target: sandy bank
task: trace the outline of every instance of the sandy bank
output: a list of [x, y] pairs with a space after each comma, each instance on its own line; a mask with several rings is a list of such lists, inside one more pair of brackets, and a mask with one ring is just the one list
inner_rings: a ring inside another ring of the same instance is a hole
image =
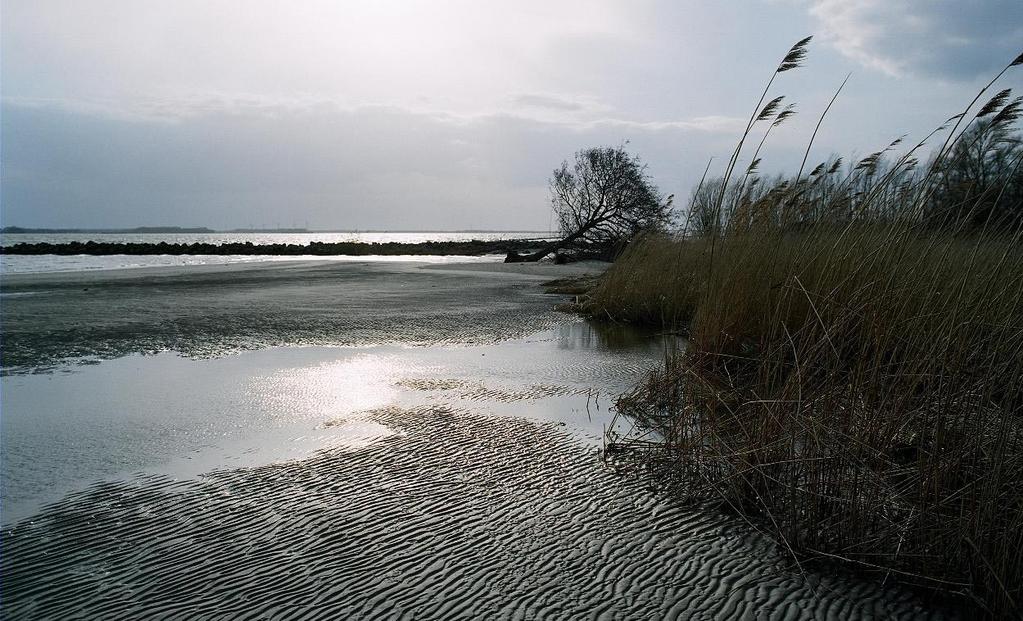
[[422, 269], [452, 272], [500, 274], [541, 277], [551, 279], [601, 274], [609, 267], [609, 263], [597, 261], [585, 261], [581, 262], [559, 265], [552, 263], [456, 263], [429, 265]]
[[0, 285], [3, 301], [0, 312], [5, 334], [3, 365], [6, 372], [45, 367], [69, 358], [114, 357], [126, 354], [170, 350], [197, 357], [210, 357], [241, 350], [290, 345], [321, 345], [483, 343], [525, 335], [569, 319], [552, 311], [559, 298], [546, 295], [535, 285], [542, 280], [580, 273], [586, 266], [475, 264], [430, 265], [414, 262], [349, 262], [295, 261], [10, 275]]

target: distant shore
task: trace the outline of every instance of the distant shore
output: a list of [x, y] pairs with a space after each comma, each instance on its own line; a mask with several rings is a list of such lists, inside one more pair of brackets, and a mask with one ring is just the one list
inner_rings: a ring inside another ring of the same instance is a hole
[[32, 235], [43, 234], [201, 234], [234, 233], [271, 234], [277, 233], [294, 234], [341, 233], [357, 234], [362, 233], [501, 233], [513, 232], [518, 233], [524, 232], [545, 235], [546, 231], [534, 231], [526, 229], [521, 231], [511, 231], [496, 229], [458, 229], [454, 230], [384, 229], [313, 229], [294, 227], [259, 228], [253, 227], [222, 229], [215, 229], [204, 227], [148, 226], [122, 228], [36, 228], [13, 226], [0, 227], [1, 235], [22, 234]]
[[428, 241], [411, 243], [403, 242], [312, 242], [308, 244], [254, 244], [250, 242], [214, 243], [122, 243], [87, 241], [74, 241], [63, 243], [22, 243], [0, 247], [0, 254], [23, 255], [254, 255], [289, 256], [315, 255], [319, 256], [340, 255], [364, 256], [369, 255], [470, 255], [502, 254], [510, 251], [528, 249], [539, 244], [535, 239], [504, 240]]

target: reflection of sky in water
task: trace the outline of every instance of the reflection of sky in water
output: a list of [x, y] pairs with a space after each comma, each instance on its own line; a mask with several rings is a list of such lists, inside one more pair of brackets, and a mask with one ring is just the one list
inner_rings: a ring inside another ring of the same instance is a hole
[[168, 353], [151, 356], [131, 356], [45, 375], [2, 377], [2, 471], [4, 523], [24, 515], [42, 500], [57, 500], [65, 493], [101, 479], [122, 478], [135, 472], [155, 472], [186, 477], [225, 467], [242, 467], [301, 457], [326, 446], [361, 447], [393, 432], [366, 418], [365, 411], [385, 407], [442, 406], [501, 416], [522, 416], [563, 424], [585, 441], [598, 441], [611, 418], [607, 406], [661, 356], [662, 339], [619, 328], [596, 328], [580, 321], [522, 339], [487, 346], [414, 348], [395, 346], [348, 348], [297, 347], [262, 350], [211, 360], [189, 360]]
[[402, 243], [420, 243], [428, 241], [450, 242], [455, 241], [520, 239], [529, 238], [548, 238], [551, 234], [531, 231], [467, 232], [334, 232], [288, 233], [261, 232], [245, 233], [232, 232], [212, 233], [27, 233], [0, 233], [0, 244], [5, 246], [21, 243], [59, 243], [95, 241], [99, 243], [155, 243], [182, 244], [203, 243], [216, 244], [249, 242], [255, 245], [278, 244], [306, 245], [313, 242], [334, 243], [352, 242], [371, 243], [397, 242]]
[[[540, 232], [429, 232], [411, 233], [377, 232], [307, 233], [169, 233], [165, 234], [107, 233], [11, 234], [0, 235], [0, 245], [11, 245], [22, 243], [45, 243], [60, 244], [75, 241], [95, 241], [101, 243], [203, 243], [216, 244], [249, 242], [255, 245], [276, 244], [306, 245], [312, 242], [334, 243], [343, 242], [384, 243], [388, 242], [417, 243], [433, 241], [501, 240], [546, 237]], [[101, 256], [79, 255], [68, 256], [50, 255], [4, 255], [0, 256], [0, 272], [10, 274], [133, 268], [142, 267], [196, 265], [274, 261], [314, 260], [321, 261], [413, 261], [431, 263], [472, 262], [490, 262], [503, 260], [503, 255], [474, 256], [284, 256], [222, 255], [111, 255]]]
[[399, 356], [362, 353], [357, 353], [339, 360], [302, 367], [288, 368], [252, 378], [248, 383], [246, 392], [274, 416], [292, 419], [315, 419], [319, 421], [326, 417], [336, 416], [383, 407], [393, 402], [398, 391], [394, 384], [396, 375], [404, 368]]
[[215, 265], [242, 263], [303, 261], [338, 262], [412, 262], [437, 264], [475, 262], [497, 262], [503, 260], [503, 255], [464, 256], [460, 255], [326, 255], [322, 256], [312, 255], [279, 256], [269, 255], [49, 255], [22, 255], [0, 254], [0, 273], [8, 274], [89, 271], [94, 270], [178, 266]]

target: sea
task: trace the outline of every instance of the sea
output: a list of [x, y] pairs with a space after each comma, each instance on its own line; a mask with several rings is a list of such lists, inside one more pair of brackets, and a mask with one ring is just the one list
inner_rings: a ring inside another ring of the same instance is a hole
[[[307, 245], [313, 242], [332, 243], [348, 242], [379, 243], [394, 242], [409, 243], [481, 240], [488, 241], [511, 239], [547, 239], [553, 236], [548, 231], [471, 231], [461, 232], [439, 231], [413, 232], [319, 232], [285, 233], [275, 232], [151, 233], [93, 233], [79, 232], [57, 233], [0, 233], [0, 246], [6, 247], [21, 243], [47, 243], [56, 244], [93, 241], [100, 243], [190, 244], [195, 243], [221, 244], [250, 242], [254, 245], [286, 244]], [[171, 266], [203, 265], [252, 262], [309, 260], [324, 261], [415, 261], [427, 263], [486, 261], [501, 261], [503, 255], [466, 256], [458, 255], [440, 256], [404, 255], [334, 256], [300, 255], [292, 256], [258, 255], [76, 255], [13, 255], [1, 254], [0, 259], [0, 274], [36, 273]]]

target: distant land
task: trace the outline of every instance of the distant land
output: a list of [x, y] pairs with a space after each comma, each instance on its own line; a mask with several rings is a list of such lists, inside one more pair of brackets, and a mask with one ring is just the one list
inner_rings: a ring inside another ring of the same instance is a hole
[[291, 234], [322, 233], [430, 233], [438, 232], [453, 233], [491, 233], [514, 232], [546, 233], [546, 231], [532, 230], [524, 230], [516, 231], [500, 229], [418, 230], [377, 229], [330, 229], [282, 228], [240, 228], [220, 230], [200, 227], [151, 226], [128, 228], [29, 228], [14, 226], [0, 227], [0, 234], [194, 234], [239, 233], [255, 234], [264, 233], [287, 233]]
[[160, 234], [177, 233], [185, 233], [189, 234], [200, 233], [216, 233], [217, 231], [203, 227], [167, 227], [159, 226], [116, 229], [92, 228], [69, 228], [65, 229], [53, 228], [28, 228], [12, 226], [0, 228], [0, 234], [42, 234], [103, 233], [156, 233]]

